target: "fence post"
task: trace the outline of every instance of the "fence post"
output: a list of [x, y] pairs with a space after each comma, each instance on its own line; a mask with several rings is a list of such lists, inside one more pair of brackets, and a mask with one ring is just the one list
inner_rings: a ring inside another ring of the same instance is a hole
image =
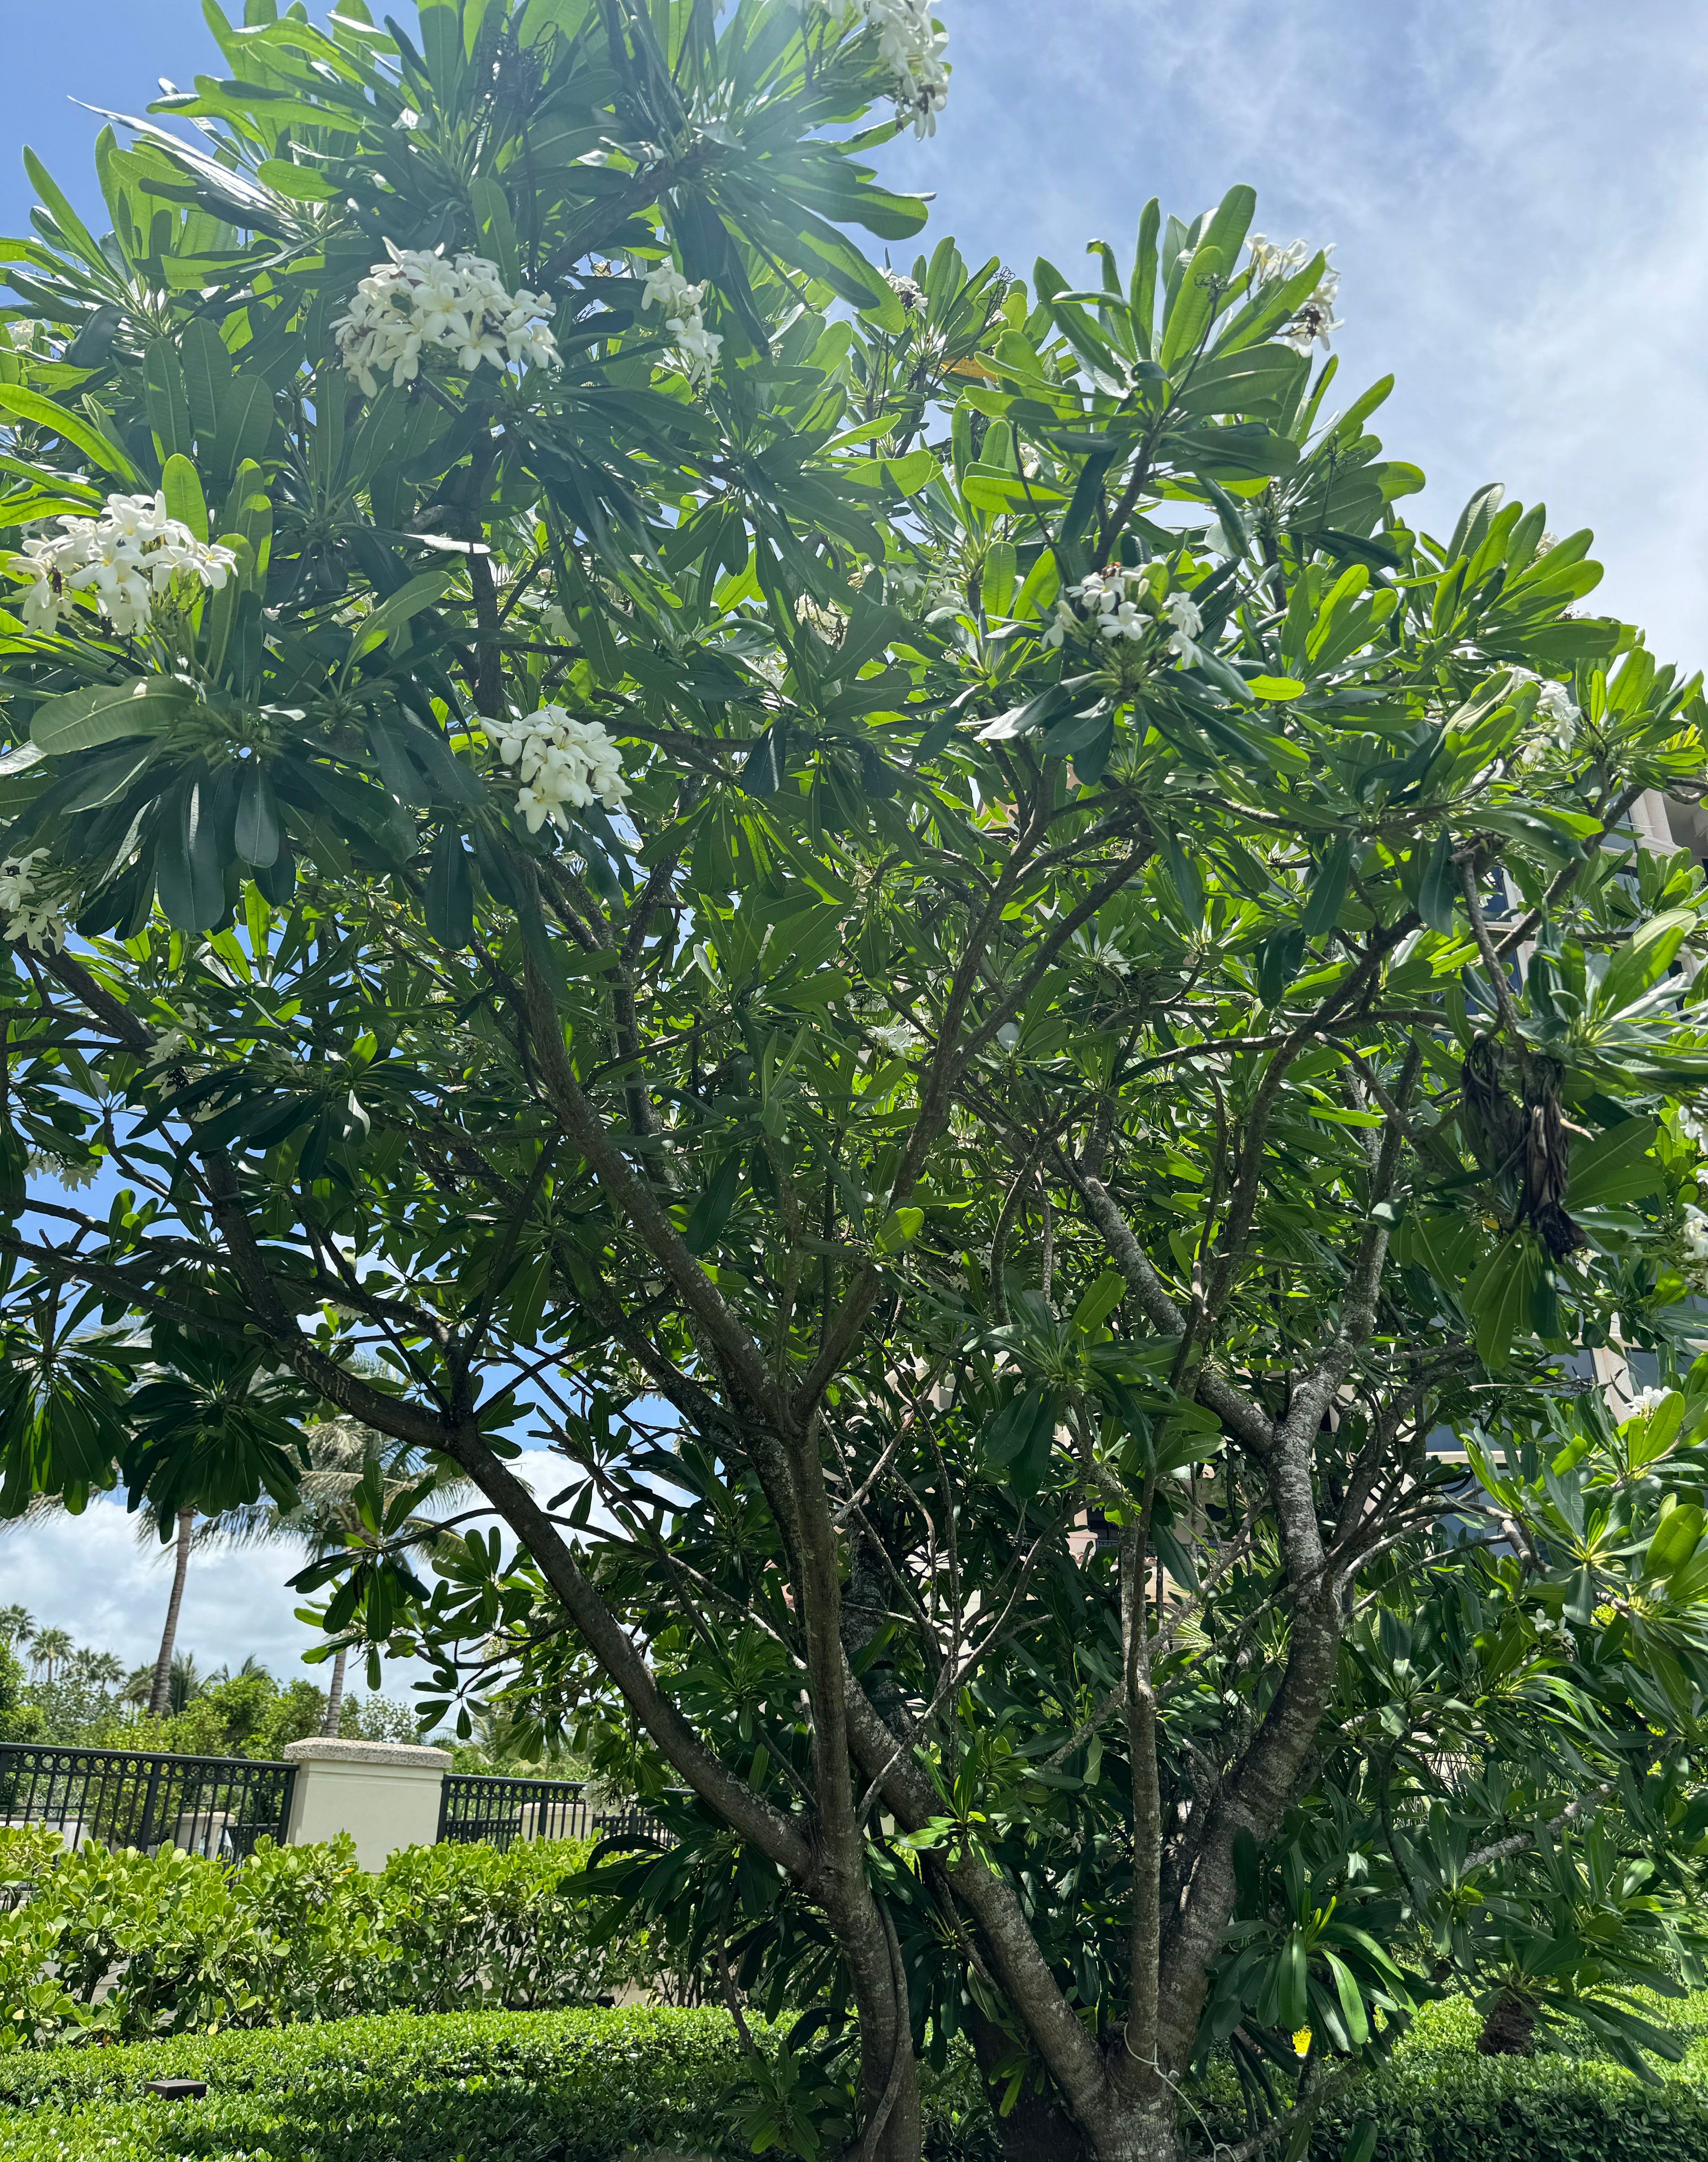
[[358, 1865], [365, 1871], [379, 1871], [390, 1853], [404, 1846], [434, 1844], [440, 1830], [441, 1784], [452, 1761], [447, 1752], [432, 1747], [314, 1736], [287, 1745], [284, 1755], [296, 1768], [286, 1835], [287, 1844], [300, 1845], [328, 1840], [347, 1831], [355, 1841]]

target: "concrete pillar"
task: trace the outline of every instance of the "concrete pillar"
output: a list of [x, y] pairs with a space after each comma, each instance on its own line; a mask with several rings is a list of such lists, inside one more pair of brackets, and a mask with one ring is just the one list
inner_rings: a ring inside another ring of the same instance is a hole
[[347, 1832], [355, 1841], [358, 1865], [365, 1871], [379, 1871], [389, 1853], [404, 1846], [433, 1844], [437, 1839], [442, 1780], [452, 1763], [449, 1752], [433, 1747], [327, 1737], [313, 1737], [288, 1744], [283, 1756], [298, 1768], [285, 1835], [287, 1845], [316, 1843]]

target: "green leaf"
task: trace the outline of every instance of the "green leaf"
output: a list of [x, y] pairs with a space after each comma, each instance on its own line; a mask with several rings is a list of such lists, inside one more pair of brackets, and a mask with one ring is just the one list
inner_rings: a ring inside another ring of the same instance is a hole
[[142, 677], [116, 685], [102, 685], [50, 700], [38, 709], [31, 723], [31, 740], [43, 753], [60, 755], [87, 750], [107, 743], [134, 736], [159, 734], [193, 712], [196, 702], [186, 687], [174, 677]]
[[274, 420], [273, 393], [266, 380], [256, 373], [240, 373], [219, 386], [217, 420], [214, 440], [206, 462], [211, 473], [224, 478], [246, 462], [264, 460], [271, 440]]
[[1304, 695], [1307, 686], [1297, 678], [1264, 674], [1247, 679], [1245, 687], [1252, 697], [1259, 700], [1278, 702], [1293, 701]]
[[1659, 1129], [1655, 1120], [1638, 1117], [1627, 1120], [1589, 1140], [1575, 1140], [1571, 1151], [1567, 1193], [1572, 1206], [1594, 1208], [1637, 1199], [1658, 1192], [1664, 1181], [1664, 1172], [1651, 1152]]
[[1337, 924], [1350, 880], [1352, 841], [1350, 834], [1343, 833], [1337, 838], [1325, 860], [1314, 872], [1307, 903], [1302, 916], [1302, 927], [1307, 941], [1321, 937]]
[[0, 412], [54, 431], [80, 451], [104, 472], [138, 483], [142, 477], [128, 457], [90, 421], [68, 412], [42, 395], [15, 385], [0, 384]]
[[159, 337], [150, 342], [144, 354], [144, 386], [145, 406], [158, 455], [164, 464], [175, 455], [187, 457], [192, 446], [191, 420], [185, 389], [175, 349], [169, 339]]
[[235, 843], [238, 855], [257, 869], [267, 869], [277, 861], [284, 839], [282, 818], [271, 783], [259, 761], [252, 760], [245, 765], [239, 788], [235, 827]]
[[209, 540], [208, 511], [198, 474], [190, 458], [176, 451], [165, 461], [162, 485], [168, 514], [186, 525], [198, 540], [205, 543]]
[[223, 877], [212, 805], [212, 786], [205, 767], [196, 766], [185, 775], [169, 796], [156, 848], [155, 869], [156, 887], [162, 908], [175, 927], [188, 932], [210, 930], [226, 911]]
[[1670, 1508], [1661, 1518], [1643, 1558], [1643, 1573], [1652, 1577], [1667, 1577], [1681, 1569], [1691, 1559], [1701, 1540], [1705, 1520], [1701, 1507], [1687, 1503]]
[[1628, 943], [1619, 949], [1609, 964], [1594, 1000], [1594, 1011], [1598, 1018], [1615, 1016], [1636, 1003], [1666, 971], [1698, 922], [1694, 911], [1675, 910], [1651, 918], [1639, 927]]
[[311, 166], [299, 164], [290, 159], [273, 158], [263, 160], [257, 168], [257, 177], [263, 185], [292, 201], [308, 203], [323, 202], [335, 198], [340, 191], [326, 176]]
[[876, 1235], [876, 1244], [880, 1252], [891, 1253], [902, 1250], [917, 1237], [924, 1223], [924, 1211], [917, 1208], [901, 1208], [891, 1211], [879, 1228]]
[[448, 827], [441, 831], [434, 843], [425, 894], [425, 911], [429, 933], [439, 945], [451, 951], [462, 950], [472, 943], [473, 932], [473, 889], [469, 861], [459, 832]]
[[1474, 1324], [1478, 1355], [1491, 1371], [1505, 1364], [1510, 1355], [1512, 1341], [1522, 1319], [1528, 1318], [1532, 1294], [1542, 1272], [1541, 1250], [1527, 1235], [1514, 1233], [1500, 1241], [1477, 1269], [1465, 1291], [1465, 1303]]
[[192, 430], [205, 446], [211, 444], [217, 426], [220, 395], [232, 374], [230, 356], [214, 323], [198, 317], [186, 325], [179, 339], [178, 357]]
[[448, 568], [433, 570], [416, 576], [371, 611], [356, 628], [345, 665], [346, 668], [394, 634], [415, 615], [440, 598], [454, 574]]
[[1112, 1266], [1105, 1269], [1085, 1292], [1072, 1315], [1073, 1328], [1089, 1333], [1099, 1328], [1120, 1303], [1127, 1288], [1126, 1277], [1119, 1269]]
[[691, 1252], [701, 1255], [715, 1245], [735, 1207], [743, 1183], [743, 1157], [739, 1150], [734, 1150], [723, 1159], [689, 1213], [683, 1238]]
[[1424, 867], [1419, 889], [1419, 912], [1425, 924], [1437, 932], [1448, 932], [1453, 929], [1455, 902], [1458, 893], [1458, 877], [1454, 860], [1454, 847], [1451, 833], [1444, 828], [1436, 838]]

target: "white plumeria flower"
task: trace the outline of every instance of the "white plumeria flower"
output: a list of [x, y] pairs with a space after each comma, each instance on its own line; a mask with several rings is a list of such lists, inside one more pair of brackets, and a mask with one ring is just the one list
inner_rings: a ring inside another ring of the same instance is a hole
[[1568, 753], [1574, 746], [1581, 712], [1564, 683], [1539, 676], [1532, 671], [1516, 666], [1509, 671], [1509, 682], [1515, 687], [1527, 683], [1538, 684], [1535, 730], [1520, 752], [1517, 763], [1522, 771], [1539, 764], [1549, 749]]
[[707, 330], [701, 311], [705, 285], [690, 283], [672, 263], [655, 266], [645, 278], [643, 309], [657, 306], [676, 347], [683, 371], [693, 388], [705, 388], [715, 370], [723, 339]]
[[1681, 1104], [1677, 1110], [1677, 1120], [1681, 1134], [1700, 1149], [1708, 1150], [1708, 1123], [1700, 1114]]
[[599, 722], [574, 716], [561, 705], [546, 705], [525, 719], [509, 719], [494, 726], [499, 755], [504, 764], [516, 767], [520, 782], [516, 802], [530, 832], [537, 832], [547, 819], [567, 827], [566, 807], [586, 808], [598, 798], [610, 810], [619, 808], [629, 792], [615, 745]]
[[903, 1057], [921, 1047], [925, 1041], [923, 1035], [910, 1024], [903, 1021], [873, 1028], [870, 1032], [876, 1042], [894, 1057]]
[[48, 854], [46, 849], [37, 849], [21, 857], [0, 859], [0, 932], [7, 940], [23, 939], [35, 946], [57, 950], [63, 948], [68, 932], [63, 907], [40, 890], [41, 875], [33, 867]]
[[1168, 642], [1169, 650], [1188, 665], [1200, 658], [1195, 640], [1204, 627], [1201, 612], [1188, 593], [1178, 592], [1170, 594], [1163, 607], [1163, 614], [1173, 628]]
[[1272, 283], [1295, 276], [1311, 258], [1303, 241], [1296, 240], [1285, 248], [1268, 241], [1263, 234], [1252, 234], [1248, 241], [1251, 282], [1254, 286]]
[[1334, 306], [1338, 290], [1339, 273], [1328, 269], [1314, 290], [1298, 308], [1287, 326], [1279, 333], [1279, 342], [1308, 357], [1314, 344], [1319, 342], [1325, 351], [1330, 348], [1331, 333], [1343, 327], [1342, 321], [1334, 315]]
[[877, 40], [880, 55], [892, 74], [891, 94], [900, 118], [909, 121], [917, 138], [935, 134], [936, 118], [947, 102], [948, 70], [943, 59], [947, 38], [932, 24], [930, 0], [863, 0], [865, 18]]
[[222, 589], [238, 561], [231, 549], [199, 540], [185, 523], [167, 515], [164, 491], [150, 495], [110, 494], [101, 518], [64, 516], [55, 522], [59, 530], [32, 536], [8, 561], [11, 572], [29, 582], [20, 609], [25, 628], [43, 634], [52, 634], [60, 619], [75, 614], [75, 594], [91, 593], [116, 632], [128, 637], [149, 627], [154, 598], [170, 590], [174, 577], [182, 574], [215, 591]]
[[1669, 1389], [1651, 1386], [1637, 1392], [1631, 1400], [1629, 1409], [1625, 1416], [1627, 1420], [1647, 1417], [1664, 1405], [1673, 1392]]
[[1061, 647], [1068, 634], [1078, 628], [1079, 619], [1067, 599], [1059, 599], [1051, 624], [1044, 634], [1043, 642], [1051, 647]]
[[31, 1152], [27, 1158], [27, 1168], [33, 1174], [51, 1178], [66, 1189], [76, 1192], [93, 1183], [99, 1174], [101, 1165], [99, 1158], [79, 1162], [69, 1160], [45, 1152]]
[[1708, 1262], [1708, 1214], [1693, 1204], [1687, 1204], [1684, 1211], [1684, 1241], [1687, 1252], [1695, 1263]]
[[369, 397], [376, 394], [379, 375], [389, 372], [394, 388], [417, 378], [424, 350], [448, 355], [467, 373], [487, 363], [499, 371], [534, 365], [551, 371], [561, 366], [552, 330], [550, 300], [525, 290], [508, 292], [495, 263], [467, 252], [447, 262], [440, 251], [400, 250], [388, 241], [389, 262], [375, 264], [357, 288], [348, 314], [333, 326], [337, 344], [346, 369]]
[[1120, 600], [1117, 605], [1100, 616], [1098, 629], [1103, 637], [1112, 640], [1126, 639], [1136, 642], [1143, 640], [1152, 628], [1152, 619], [1140, 610], [1131, 600]]

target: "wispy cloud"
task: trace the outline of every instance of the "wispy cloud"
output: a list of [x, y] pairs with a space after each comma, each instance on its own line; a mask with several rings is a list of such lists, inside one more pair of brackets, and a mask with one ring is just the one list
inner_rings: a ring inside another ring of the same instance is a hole
[[932, 232], [956, 232], [977, 258], [995, 253], [1024, 273], [1041, 252], [1072, 275], [1090, 237], [1128, 246], [1147, 196], [1190, 216], [1241, 179], [1258, 188], [1260, 226], [1273, 237], [1336, 242], [1345, 329], [1340, 385], [1350, 394], [1391, 371], [1397, 388], [1378, 424], [1391, 448], [1429, 473], [1425, 520], [1445, 527], [1472, 488], [1496, 478], [1527, 500], [1545, 499], [1558, 530], [1594, 525], [1608, 576], [1599, 601], [1647, 627], [1657, 651], [1693, 666], [1708, 658], [1700, 602], [1708, 562], [1708, 462], [1695, 428], [1708, 323], [1708, 265], [1697, 234], [1708, 156], [1700, 123], [1708, 59], [1696, 11], [1670, 1], [1618, 12], [1578, 0], [1541, 8], [1449, 4], [1404, 10], [1339, 0], [1304, 11], [1241, 1], [1188, 12], [1156, 0], [941, 0], [956, 74], [936, 141], [899, 144], [885, 156], [893, 181], [938, 191]]

